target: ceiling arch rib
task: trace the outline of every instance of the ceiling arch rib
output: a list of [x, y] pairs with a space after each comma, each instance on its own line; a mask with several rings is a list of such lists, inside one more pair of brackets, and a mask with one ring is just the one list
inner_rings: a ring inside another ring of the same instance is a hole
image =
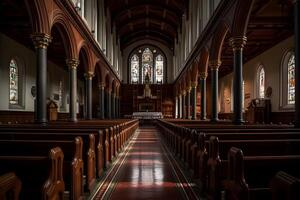
[[[141, 1], [139, 2], [131, 5], [127, 5], [118, 10], [114, 11], [115, 14], [112, 14], [112, 21], [114, 21], [120, 17], [125, 14], [128, 14], [128, 10], [135, 10], [145, 9], [163, 10], [161, 11], [166, 10], [166, 11], [174, 16], [177, 16], [179, 20], [180, 19], [182, 14], [183, 14], [182, 10], [170, 7], [163, 4], [159, 5], [160, 4], [156, 4], [149, 2]], [[148, 5], [148, 9], [147, 7]]]
[[115, 24], [117, 34], [120, 38], [121, 48], [126, 48], [127, 45], [139, 40], [151, 38], [162, 43], [166, 44], [172, 50], [174, 47], [175, 41], [178, 36], [178, 30], [181, 25], [182, 21], [182, 15], [186, 12], [188, 12], [187, 7], [187, 0], [113, 0], [115, 1], [104, 0], [110, 12], [112, 24]]
[[161, 21], [156, 20], [149, 18], [149, 19], [147, 18], [143, 19], [138, 19], [133, 21], [128, 24], [124, 24], [120, 27], [118, 29], [118, 33], [121, 37], [123, 34], [127, 34], [127, 32], [131, 31], [131, 28], [128, 29], [129, 26], [133, 26], [140, 25], [144, 28], [142, 29], [146, 29], [151, 25], [157, 26], [161, 27], [159, 29], [155, 28], [153, 28], [162, 31], [160, 32], [166, 33], [172, 35], [172, 37], [176, 36], [177, 30], [173, 27], [166, 23], [164, 23], [164, 27], [162, 27], [162, 25]]
[[118, 22], [116, 22], [116, 27], [120, 29], [124, 26], [134, 22], [143, 18], [149, 18], [147, 19], [152, 20], [158, 22], [162, 22], [169, 25], [170, 26], [176, 31], [177, 31], [178, 24], [167, 18], [164, 18], [160, 16], [152, 15], [145, 16], [144, 14], [140, 15], [135, 15], [134, 17], [128, 18], [126, 20]]
[[165, 40], [168, 42], [172, 42], [174, 41], [173, 36], [167, 33], [161, 32], [160, 30], [154, 29], [150, 29], [152, 30], [141, 30], [128, 32], [124, 35], [120, 38], [122, 38], [121, 40], [122, 42], [127, 40], [133, 37], [140, 35], [144, 35], [146, 38], [149, 35], [155, 36]]

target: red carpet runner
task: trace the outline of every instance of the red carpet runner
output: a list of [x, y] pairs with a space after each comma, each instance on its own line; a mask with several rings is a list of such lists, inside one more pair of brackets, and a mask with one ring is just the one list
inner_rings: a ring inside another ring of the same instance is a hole
[[168, 151], [163, 142], [161, 142], [158, 134], [158, 130], [154, 127], [140, 127], [125, 151], [116, 162], [114, 166], [108, 174], [105, 179], [99, 187], [97, 192], [93, 199], [110, 199], [114, 200], [139, 199], [157, 199], [161, 200], [176, 199], [197, 199], [196, 195], [180, 170], [177, 164]]

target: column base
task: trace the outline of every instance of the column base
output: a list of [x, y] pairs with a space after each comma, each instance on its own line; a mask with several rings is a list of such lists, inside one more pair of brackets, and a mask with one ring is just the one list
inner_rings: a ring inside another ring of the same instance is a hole
[[231, 122], [235, 125], [241, 125], [245, 124], [245, 121], [241, 120], [235, 120]]
[[48, 124], [48, 120], [35, 120], [36, 125], [37, 124], [40, 124], [42, 126], [46, 126]]
[[71, 118], [67, 121], [77, 123], [78, 121], [78, 119]]
[[210, 122], [212, 123], [216, 123], [220, 120], [217, 118], [213, 119], [211, 119]]

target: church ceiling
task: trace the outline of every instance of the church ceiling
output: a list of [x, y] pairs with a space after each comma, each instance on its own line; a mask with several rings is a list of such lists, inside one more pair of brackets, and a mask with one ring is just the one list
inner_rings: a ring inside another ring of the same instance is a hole
[[171, 49], [173, 49], [174, 43], [177, 36], [177, 31], [181, 24], [181, 19], [182, 15], [188, 7], [188, 1], [184, 0], [113, 0], [115, 1], [106, 0], [106, 5], [109, 9], [111, 13], [112, 24], [116, 24], [116, 32], [120, 37], [121, 47], [124, 48], [132, 43], [141, 39], [149, 38], [150, 39], [156, 40], [167, 45]]
[[[272, 47], [287, 38], [293, 35], [293, 6], [288, 1], [270, 0], [260, 0], [256, 1], [252, 10], [249, 22], [247, 29], [247, 43], [244, 49], [244, 63], [248, 61]], [[221, 77], [230, 73], [233, 71], [233, 54], [232, 47], [230, 47], [229, 42], [230, 35], [228, 34], [224, 41], [222, 52], [222, 65], [219, 72]]]

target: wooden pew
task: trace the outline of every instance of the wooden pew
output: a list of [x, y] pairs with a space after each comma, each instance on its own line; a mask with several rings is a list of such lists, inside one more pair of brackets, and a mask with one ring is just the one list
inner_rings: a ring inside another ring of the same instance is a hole
[[19, 195], [21, 190], [22, 184], [19, 178], [13, 172], [9, 172], [0, 176], [0, 199], [14, 200], [18, 200], [19, 199]]
[[300, 198], [300, 179], [292, 176], [282, 171], [279, 171], [273, 179], [272, 178], [271, 184], [272, 200], [299, 200]]
[[[300, 176], [299, 168], [300, 166], [300, 155], [286, 155], [260, 156], [259, 154], [256, 156], [244, 156], [243, 159], [244, 164], [245, 178], [249, 186], [250, 199], [270, 199], [270, 195], [268, 186], [269, 182], [276, 172], [280, 170], [284, 170], [296, 176]], [[220, 198], [222, 187], [222, 181], [226, 179], [231, 170], [228, 167], [228, 160], [221, 160], [219, 154], [219, 147], [218, 138], [211, 136], [209, 146], [210, 152], [209, 151], [208, 170], [208, 189], [209, 199], [215, 199]]]
[[[236, 146], [245, 150], [246, 176], [250, 186], [249, 199], [270, 199], [270, 191], [268, 187], [268, 183], [277, 170], [284, 169], [295, 174], [300, 173], [293, 166], [300, 167], [299, 146], [299, 134], [296, 129], [288, 132], [283, 132], [287, 129], [282, 129], [272, 134], [273, 129], [267, 129], [265, 133], [263, 129], [257, 127], [251, 130], [246, 129], [242, 129], [243, 133], [238, 134], [239, 129], [237, 127], [228, 129], [229, 131], [234, 130], [234, 133], [227, 132], [222, 134], [223, 129], [212, 128], [213, 130], [207, 135], [215, 134], [216, 131], [223, 139], [219, 142], [218, 137], [211, 137], [210, 141], [205, 143], [209, 148], [209, 158], [206, 165], [205, 155], [201, 160], [199, 156], [197, 159], [202, 161], [195, 168], [195, 163], [188, 156], [189, 154], [194, 157], [196, 148], [198, 148], [197, 156], [206, 151], [198, 147], [206, 140], [203, 133], [199, 133], [198, 138], [203, 138], [199, 141], [195, 143], [194, 133], [190, 130], [165, 121], [157, 121], [158, 126], [165, 131], [163, 135], [169, 143], [175, 142], [169, 145], [171, 148], [175, 148], [175, 152], [179, 152], [181, 158], [185, 154], [188, 159], [189, 166], [194, 169], [194, 176], [201, 179], [203, 190], [207, 189], [210, 199], [221, 199], [221, 188], [224, 187], [223, 180], [225, 180], [227, 174], [231, 177], [229, 168], [233, 168], [228, 163], [232, 161], [226, 160], [226, 155], [231, 146]], [[186, 145], [186, 150], [181, 150], [183, 145]], [[260, 178], [254, 178], [258, 172]], [[237, 190], [237, 185], [233, 185], [233, 189]], [[199, 171], [195, 170], [198, 166]], [[240, 184], [242, 179], [238, 180]], [[228, 187], [233, 184], [227, 184]], [[236, 158], [233, 160], [241, 160]], [[221, 160], [220, 155], [224, 160]], [[244, 200], [244, 197], [239, 198]], [[224, 195], [231, 195], [226, 193]], [[254, 131], [260, 131], [259, 133]], [[264, 141], [259, 140], [264, 139]], [[238, 163], [238, 161], [233, 162]]]
[[[84, 147], [91, 147], [84, 150], [84, 160], [86, 161], [85, 174], [87, 174], [87, 183], [86, 187], [88, 191], [92, 190], [95, 184], [95, 168], [93, 163], [97, 163], [97, 174], [100, 178], [106, 166], [106, 161], [112, 161], [109, 153], [113, 153], [115, 157], [120, 150], [119, 146], [120, 147], [125, 145], [125, 141], [133, 134], [136, 129], [138, 125], [138, 120], [123, 120], [124, 124], [123, 122], [120, 126], [114, 126], [110, 133], [106, 127], [107, 125], [96, 125], [92, 123], [88, 123], [83, 128], [77, 124], [75, 125], [67, 125], [67, 127], [61, 123], [61, 126], [53, 126], [41, 127], [37, 125], [27, 126], [25, 127], [17, 125], [13, 127], [9, 127], [5, 126], [0, 128], [0, 139], [28, 139], [28, 138], [37, 140], [41, 139], [56, 140], [53, 138], [65, 139], [69, 139], [78, 135], [82, 136], [83, 140], [85, 144]], [[95, 148], [94, 140], [98, 137], [97, 150], [97, 159], [94, 158], [95, 154], [94, 151], [91, 150]], [[104, 137], [110, 138], [110, 134], [112, 137], [112, 144]], [[94, 133], [94, 139], [90, 133]], [[113, 148], [109, 147], [112, 146]]]
[[[83, 147], [82, 151], [84, 152], [82, 159], [84, 160], [86, 166], [83, 173], [87, 178], [86, 190], [90, 192], [94, 188], [96, 181], [96, 163], [95, 142], [95, 138], [93, 134], [83, 133], [68, 133], [54, 132], [56, 131], [50, 132], [43, 132], [44, 130], [39, 131], [35, 131], [34, 133], [21, 132], [21, 131], [11, 133], [9, 132], [4, 133], [0, 133], [0, 139], [10, 139], [11, 141], [18, 140], [31, 141], [48, 140], [50, 144], [49, 145], [57, 143], [57, 146], [59, 146], [61, 140], [61, 143], [69, 141], [69, 142], [73, 142], [76, 136], [81, 136], [83, 143]], [[98, 143], [98, 151], [102, 151], [100, 148]], [[97, 154], [101, 157], [104, 155]], [[65, 149], [62, 150], [65, 152]]]
[[6, 173], [13, 170], [22, 182], [22, 190], [20, 194], [20, 199], [54, 199], [63, 200], [63, 196], [65, 187], [63, 177], [62, 178], [63, 170], [63, 165], [64, 155], [62, 151], [59, 147], [57, 147], [50, 149], [49, 156], [45, 155], [40, 156], [34, 155], [0, 155], [0, 173]]
[[0, 155], [5, 156], [25, 156], [32, 157], [32, 155], [37, 156], [43, 157], [43, 155], [47, 154], [48, 150], [56, 146], [60, 147], [64, 153], [63, 170], [64, 177], [66, 189], [70, 191], [70, 195], [71, 199], [78, 199], [83, 198], [83, 170], [82, 149], [83, 143], [81, 137], [77, 137], [72, 140], [59, 141], [51, 140], [0, 140]]

